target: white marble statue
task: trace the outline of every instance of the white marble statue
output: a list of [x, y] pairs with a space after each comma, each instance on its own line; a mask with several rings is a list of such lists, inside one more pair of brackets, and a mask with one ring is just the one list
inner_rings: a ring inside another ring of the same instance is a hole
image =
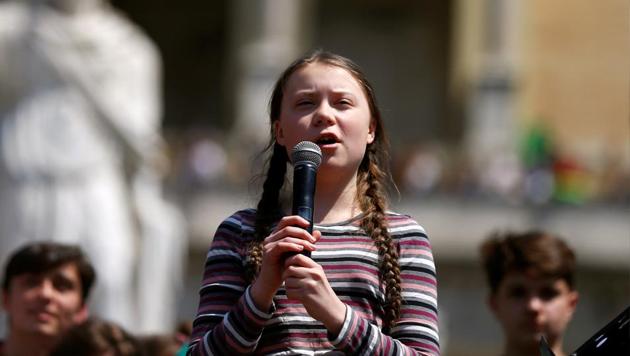
[[175, 315], [174, 298], [184, 244], [180, 214], [161, 199], [160, 180], [161, 153], [160, 122], [160, 61], [156, 48], [140, 30], [103, 0], [16, 0], [0, 3], [0, 262], [4, 264], [9, 253], [24, 242], [41, 239], [51, 239], [81, 244], [97, 268], [97, 286], [93, 297], [92, 312], [119, 323], [135, 332], [147, 332], [167, 330], [172, 327]]

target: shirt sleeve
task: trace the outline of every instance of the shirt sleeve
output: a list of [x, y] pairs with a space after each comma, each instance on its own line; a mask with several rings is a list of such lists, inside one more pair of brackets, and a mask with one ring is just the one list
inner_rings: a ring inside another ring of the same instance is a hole
[[252, 353], [255, 349], [262, 333], [265, 324], [271, 317], [271, 312], [259, 310], [253, 302], [250, 292], [250, 288], [244, 278], [243, 258], [241, 253], [243, 244], [241, 235], [242, 223], [239, 217], [236, 213], [220, 225], [215, 235], [206, 259], [203, 278], [199, 293], [200, 297], [197, 315], [193, 322], [193, 330], [187, 355], [222, 355], [237, 354], [244, 355]]
[[329, 339], [335, 347], [347, 354], [358, 355], [440, 355], [439, 345], [437, 307], [437, 282], [434, 262], [429, 241], [423, 229], [417, 223], [415, 228], [407, 229], [398, 239], [400, 250], [399, 259], [401, 273], [402, 301], [400, 317], [387, 336], [377, 325], [362, 317], [348, 305], [345, 320], [339, 335]]

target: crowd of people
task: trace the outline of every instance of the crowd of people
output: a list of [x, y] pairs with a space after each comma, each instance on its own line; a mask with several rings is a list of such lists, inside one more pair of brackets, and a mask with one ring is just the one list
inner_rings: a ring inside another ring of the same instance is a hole
[[[348, 59], [328, 52], [316, 51], [294, 61], [280, 76], [272, 92], [269, 115], [271, 136], [262, 194], [256, 208], [237, 211], [219, 226], [208, 252], [201, 284], [198, 313], [195, 319], [188, 352], [193, 355], [238, 354], [314, 354], [326, 352], [353, 355], [439, 355], [437, 276], [429, 238], [422, 226], [409, 216], [388, 210], [386, 187], [389, 182], [387, 138], [373, 89], [359, 67]], [[545, 337], [556, 355], [564, 355], [562, 337], [577, 303], [573, 281], [574, 253], [560, 240], [542, 231], [493, 237], [481, 249], [491, 288], [489, 306], [505, 330], [505, 355], [537, 355], [541, 338]], [[282, 194], [287, 177], [287, 164], [291, 162], [291, 149], [303, 140], [315, 142], [321, 149], [322, 156], [315, 187], [312, 234], [308, 229], [310, 222], [299, 216], [287, 214], [289, 207]]]
[[[47, 241], [43, 229], [30, 230], [40, 242], [28, 242], [14, 250], [7, 260], [2, 283], [3, 308], [8, 316], [8, 334], [0, 346], [1, 356], [88, 355], [230, 355], [257, 354], [439, 355], [437, 274], [429, 237], [423, 227], [411, 216], [390, 210], [386, 193], [390, 182], [388, 139], [372, 85], [353, 61], [329, 52], [315, 51], [293, 62], [279, 77], [270, 99], [270, 140], [266, 150], [268, 158], [260, 200], [255, 208], [239, 210], [220, 223], [209, 248], [201, 280], [198, 311], [195, 319], [168, 333], [141, 334], [102, 313], [91, 313], [87, 303], [92, 287], [102, 279], [113, 285], [121, 281], [113, 279], [108, 266], [116, 266], [120, 259], [113, 254], [93, 264], [79, 245]], [[563, 241], [542, 231], [492, 236], [482, 247], [482, 258], [490, 286], [488, 305], [504, 330], [506, 355], [536, 355], [542, 336], [556, 355], [564, 355], [563, 334], [579, 299], [574, 284], [575, 255]], [[291, 213], [287, 196], [292, 147], [305, 140], [316, 143], [321, 150], [311, 222]], [[146, 231], [148, 246], [160, 245], [166, 257], [170, 244], [152, 241], [150, 233], [165, 233], [158, 228]], [[100, 102], [81, 88], [79, 97], [98, 108]], [[77, 80], [70, 71], [56, 79], [63, 88], [68, 79]], [[118, 235], [114, 233], [93, 238], [101, 244]], [[158, 288], [150, 300], [155, 306], [165, 288]], [[21, 111], [4, 122], [23, 120]], [[147, 279], [147, 285], [159, 282], [163, 275]], [[147, 275], [155, 276], [155, 267], [146, 266]], [[124, 250], [124, 264], [131, 260], [130, 251]], [[110, 117], [114, 129], [120, 129], [115, 117]], [[24, 184], [42, 184], [41, 180], [26, 180]], [[152, 260], [163, 256], [152, 249]], [[152, 315], [154, 327], [162, 315]], [[107, 111], [94, 113], [103, 119]]]
[[4, 270], [2, 282], [2, 305], [8, 316], [8, 335], [0, 344], [0, 355], [30, 356], [65, 355], [89, 356], [122, 355], [174, 355], [185, 351], [186, 342], [191, 328], [185, 323], [171, 333], [144, 335], [134, 335], [118, 324], [96, 315], [92, 316], [87, 304], [90, 293], [98, 277], [92, 264], [79, 246], [47, 241], [27, 244], [12, 254]]
[[[412, 327], [413, 319], [408, 314], [414, 314], [413, 302], [407, 299], [400, 316], [386, 324], [384, 310], [375, 311], [363, 326], [360, 319], [367, 316], [360, 296], [344, 299], [347, 310], [339, 315], [342, 325], [338, 330], [327, 330], [316, 339], [300, 334], [311, 328], [313, 333], [328, 326], [307, 317], [312, 313], [321, 319], [326, 311], [336, 312], [327, 299], [319, 294], [310, 295], [308, 280], [316, 275], [297, 277], [307, 281], [285, 282], [285, 290], [275, 292], [273, 305], [261, 311], [251, 293], [235, 287], [236, 270], [221, 274], [215, 269], [229, 267], [228, 238], [234, 238], [234, 234], [225, 234], [214, 243], [208, 265], [201, 291], [202, 298], [191, 344], [192, 323], [185, 322], [170, 333], [139, 335], [129, 331], [116, 323], [90, 313], [87, 303], [93, 285], [98, 279], [93, 266], [79, 246], [50, 242], [27, 244], [12, 254], [2, 274], [2, 305], [10, 318], [7, 339], [0, 341], [0, 355], [61, 356], [67, 355], [86, 356], [158, 356], [194, 354], [268, 354], [281, 349], [299, 353], [300, 347], [314, 349], [365, 347], [361, 350], [343, 350], [345, 354], [387, 354], [408, 347], [417, 352], [426, 347], [426, 335], [421, 329]], [[575, 254], [563, 240], [543, 231], [497, 233], [489, 237], [481, 247], [481, 260], [489, 285], [488, 306], [503, 329], [504, 337], [503, 355], [538, 355], [542, 336], [555, 355], [568, 355], [563, 348], [563, 336], [577, 305], [578, 294], [575, 288]], [[328, 273], [334, 287], [324, 286], [343, 299], [341, 284], [332, 273]], [[373, 342], [388, 342], [374, 336], [382, 331], [382, 338], [395, 337], [394, 342], [380, 347]], [[250, 350], [243, 350], [239, 340], [248, 336], [253, 339]], [[403, 296], [412, 297], [405, 289], [421, 288], [408, 282], [403, 284]], [[439, 354], [436, 329], [434, 347], [426, 354]], [[207, 289], [218, 288], [209, 300]], [[325, 273], [319, 273], [319, 284], [327, 278]], [[357, 287], [353, 290], [358, 294], [367, 292]], [[248, 334], [256, 327], [260, 335]], [[305, 284], [293, 292], [294, 285]], [[429, 319], [437, 322], [437, 313]], [[389, 326], [405, 322], [403, 327]], [[303, 342], [311, 338], [308, 348]], [[227, 293], [226, 288], [234, 289], [234, 293]], [[299, 261], [306, 258], [296, 254]], [[331, 266], [322, 260], [323, 266]]]

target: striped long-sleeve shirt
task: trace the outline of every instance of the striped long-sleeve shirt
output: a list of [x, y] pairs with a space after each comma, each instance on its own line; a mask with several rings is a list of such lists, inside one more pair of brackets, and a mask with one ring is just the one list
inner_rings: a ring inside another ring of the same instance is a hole
[[359, 225], [361, 217], [333, 225], [314, 225], [322, 234], [311, 257], [322, 266], [330, 285], [342, 302], [347, 305], [344, 324], [338, 335], [329, 334], [322, 323], [310, 317], [300, 302], [288, 299], [282, 286], [274, 298], [271, 310], [259, 310], [252, 301], [248, 284], [245, 280], [245, 259], [248, 244], [253, 236], [255, 209], [238, 211], [221, 223], [215, 235], [207, 256], [200, 294], [200, 300], [188, 355], [315, 355], [337, 350], [349, 355], [439, 355], [437, 307], [437, 286], [435, 270], [430, 244], [424, 229], [408, 216], [392, 213], [387, 214], [388, 230], [399, 250], [402, 296], [401, 314], [394, 327], [386, 335], [382, 330], [384, 311], [384, 286], [379, 280], [378, 249]]

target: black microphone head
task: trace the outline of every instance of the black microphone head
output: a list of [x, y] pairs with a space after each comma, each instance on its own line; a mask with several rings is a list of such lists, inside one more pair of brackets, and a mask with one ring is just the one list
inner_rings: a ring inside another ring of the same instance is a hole
[[307, 162], [313, 164], [317, 169], [320, 164], [322, 159], [322, 155], [320, 147], [316, 144], [310, 141], [302, 141], [294, 146], [291, 155], [291, 160], [294, 166], [302, 162]]

